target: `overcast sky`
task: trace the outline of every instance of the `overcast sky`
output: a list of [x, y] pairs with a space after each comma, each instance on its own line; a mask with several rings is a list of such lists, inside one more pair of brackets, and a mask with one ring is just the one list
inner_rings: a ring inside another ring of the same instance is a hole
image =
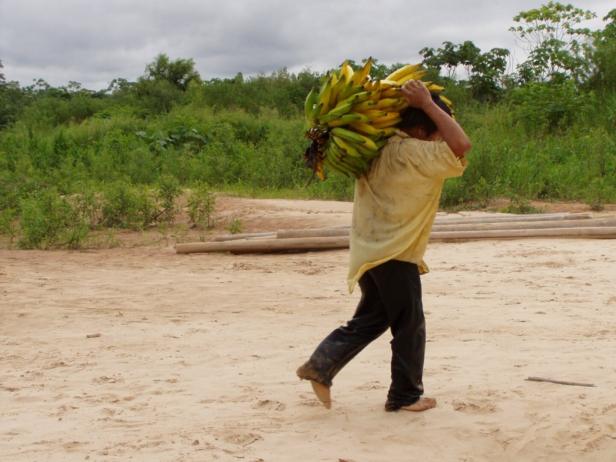
[[[294, 72], [306, 68], [320, 71], [337, 65], [347, 57], [358, 61], [370, 55], [385, 63], [414, 62], [419, 59], [418, 51], [425, 46], [438, 47], [445, 40], [456, 42], [471, 40], [484, 51], [494, 47], [507, 47], [519, 58], [524, 52], [517, 48], [512, 33], [508, 31], [514, 14], [548, 2], [524, 0], [423, 0], [301, 0], [172, 0], [0, 0], [0, 55], [6, 78], [28, 86], [36, 78], [43, 78], [53, 85], [63, 85], [73, 79], [92, 89], [104, 89], [113, 78], [120, 77], [135, 80], [158, 53], [163, 52], [174, 58], [193, 58], [203, 78], [230, 77], [239, 72], [249, 75], [267, 73], [285, 67]], [[614, 6], [614, 0], [580, 0], [571, 2], [576, 6], [594, 11], [600, 19]], [[598, 18], [592, 25], [596, 28], [603, 26]]]

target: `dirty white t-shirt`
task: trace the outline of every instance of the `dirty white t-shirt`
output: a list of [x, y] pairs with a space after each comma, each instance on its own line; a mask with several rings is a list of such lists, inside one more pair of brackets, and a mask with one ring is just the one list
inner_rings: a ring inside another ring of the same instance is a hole
[[352, 292], [356, 283], [366, 271], [389, 260], [394, 259], [411, 262], [418, 265], [421, 273], [429, 271], [423, 259], [430, 233], [438, 208], [444, 179], [462, 175], [466, 166], [466, 159], [456, 157], [445, 141], [424, 141], [410, 137], [402, 131], [397, 131], [383, 148], [379, 157], [374, 160], [368, 173], [357, 180], [355, 186], [353, 216], [350, 238], [350, 263], [348, 277], [348, 291]]

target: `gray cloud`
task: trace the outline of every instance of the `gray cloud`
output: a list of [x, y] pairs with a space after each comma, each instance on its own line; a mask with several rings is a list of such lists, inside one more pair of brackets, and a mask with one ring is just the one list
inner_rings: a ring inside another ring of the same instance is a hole
[[[346, 58], [360, 60], [371, 55], [386, 63], [417, 61], [419, 49], [428, 46], [438, 47], [445, 40], [456, 42], [470, 39], [483, 49], [495, 47], [515, 48], [514, 38], [508, 29], [516, 12], [541, 5], [541, 1], [519, 0], [466, 1], [438, 0], [430, 2], [395, 0], [345, 0], [331, 1], [233, 0], [225, 2], [210, 0], [147, 1], [143, 0], [0, 0], [0, 58], [4, 63], [6, 77], [26, 85], [40, 76], [56, 86], [72, 80], [81, 81], [87, 88], [103, 88], [116, 76], [135, 80], [157, 53], [163, 52], [175, 57], [193, 57], [203, 78], [234, 76], [238, 71], [247, 75], [270, 72], [285, 67], [293, 71], [309, 68], [319, 71], [337, 65]], [[578, 6], [590, 9], [603, 16], [609, 11], [611, 1], [577, 1]]]

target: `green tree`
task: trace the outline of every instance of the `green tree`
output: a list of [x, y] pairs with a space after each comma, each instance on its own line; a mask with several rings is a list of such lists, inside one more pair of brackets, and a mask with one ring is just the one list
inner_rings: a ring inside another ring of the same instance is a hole
[[17, 82], [13, 81], [7, 82], [4, 74], [1, 70], [3, 69], [3, 65], [0, 59], [0, 128], [0, 129], [14, 122], [20, 113], [26, 101], [25, 95]]
[[473, 96], [478, 99], [483, 100], [492, 100], [497, 98], [502, 93], [503, 83], [507, 66], [507, 61], [510, 54], [509, 50], [502, 48], [494, 48], [489, 51], [484, 53], [478, 53], [471, 64], [469, 83]]
[[191, 82], [201, 83], [201, 79], [199, 74], [195, 68], [195, 64], [193, 59], [181, 59], [172, 60], [165, 54], [160, 53], [154, 60], [154, 61], [146, 66], [145, 73], [141, 80], [166, 81], [180, 90], [185, 91]]
[[595, 72], [592, 79], [592, 83], [596, 86], [607, 89], [616, 90], [616, 9], [612, 9], [602, 20], [608, 22], [604, 29], [596, 33], [594, 42], [595, 48], [593, 55], [593, 61], [595, 65]]
[[465, 41], [459, 45], [446, 40], [439, 49], [429, 48], [423, 48], [420, 52], [423, 58], [423, 64], [429, 69], [433, 69], [439, 72], [444, 67], [447, 73], [446, 78], [451, 80], [456, 78], [456, 71], [460, 65], [466, 70], [468, 80], [464, 81], [473, 96], [481, 100], [493, 100], [501, 93], [502, 81], [506, 70], [509, 51], [503, 48], [494, 48], [485, 53], [471, 41]]
[[519, 79], [523, 82], [538, 81], [561, 81], [571, 78], [580, 83], [586, 80], [591, 72], [589, 56], [591, 52], [592, 39], [593, 33], [587, 27], [580, 27], [580, 24], [595, 17], [593, 12], [575, 7], [570, 4], [562, 4], [558, 2], [549, 1], [548, 3], [537, 8], [521, 12], [512, 19], [519, 24], [509, 29], [525, 44], [529, 54], [527, 60], [518, 66]]

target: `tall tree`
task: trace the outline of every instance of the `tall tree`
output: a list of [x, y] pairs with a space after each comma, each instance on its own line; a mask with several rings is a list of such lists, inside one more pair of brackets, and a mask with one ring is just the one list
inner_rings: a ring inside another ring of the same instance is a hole
[[193, 59], [180, 59], [172, 60], [165, 54], [160, 53], [154, 60], [154, 61], [146, 66], [145, 73], [142, 79], [160, 81], [166, 81], [170, 83], [174, 86], [183, 91], [187, 89], [190, 82], [202, 82], [198, 72], [195, 68], [195, 64]]
[[455, 44], [446, 40], [439, 49], [425, 48], [419, 51], [423, 58], [423, 64], [430, 69], [440, 70], [445, 67], [449, 79], [456, 78], [456, 69], [462, 66], [466, 71], [467, 81], [461, 80], [459, 82], [467, 82], [473, 96], [482, 100], [492, 100], [499, 96], [502, 86], [501, 82], [507, 67], [507, 59], [510, 53], [506, 48], [494, 48], [484, 53], [471, 41], [466, 41], [460, 44]]
[[512, 19], [519, 24], [509, 29], [526, 45], [528, 53], [528, 59], [517, 67], [520, 80], [524, 82], [533, 81], [560, 81], [571, 78], [580, 83], [588, 78], [591, 70], [589, 56], [591, 52], [592, 38], [593, 34], [589, 28], [580, 26], [583, 22], [596, 17], [595, 13], [575, 7], [570, 4], [562, 4], [558, 2], [551, 1], [537, 8], [521, 12]]
[[616, 9], [612, 9], [603, 19], [607, 23], [603, 30], [597, 32], [595, 38], [595, 50], [593, 56], [593, 61], [595, 65], [595, 73], [592, 80], [594, 84], [605, 88], [616, 89]]

